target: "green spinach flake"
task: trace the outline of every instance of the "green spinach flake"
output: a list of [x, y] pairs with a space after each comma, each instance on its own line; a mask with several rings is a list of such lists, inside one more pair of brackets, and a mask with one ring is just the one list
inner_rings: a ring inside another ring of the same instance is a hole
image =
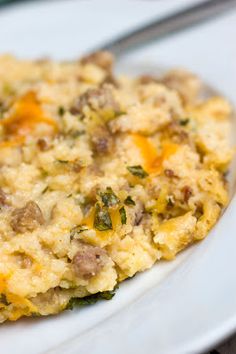
[[100, 231], [112, 230], [112, 223], [110, 215], [108, 211], [105, 207], [102, 207], [97, 203], [95, 206], [94, 226], [94, 228], [95, 228]]
[[69, 162], [70, 161], [57, 159], [56, 162], [63, 164], [68, 164]]
[[65, 113], [65, 108], [63, 106], [59, 106], [58, 110], [58, 114], [61, 116], [63, 116]]
[[78, 225], [74, 227], [70, 230], [70, 238], [71, 240], [77, 235], [83, 232], [84, 231], [88, 230], [89, 229], [82, 225]]
[[132, 205], [133, 207], [135, 204], [135, 203], [133, 199], [132, 200], [131, 196], [126, 196], [128, 197], [124, 200], [124, 204], [130, 206]]
[[119, 211], [121, 219], [121, 223], [124, 224], [126, 224], [127, 220], [126, 212], [124, 206], [120, 208]]
[[116, 287], [111, 291], [107, 291], [101, 292], [91, 295], [87, 296], [83, 298], [72, 298], [67, 305], [66, 309], [72, 310], [74, 307], [81, 306], [85, 306], [93, 304], [101, 300], [110, 300], [114, 297], [117, 287]]
[[70, 133], [71, 137], [73, 138], [77, 138], [81, 136], [86, 134], [86, 131], [84, 130], [76, 130], [78, 131], [74, 131]]
[[124, 111], [117, 111], [116, 110], [115, 115], [116, 118], [126, 114], [128, 113]]
[[186, 119], [181, 119], [179, 122], [180, 125], [182, 126], [186, 126], [190, 121], [190, 119], [188, 118], [184, 118]]
[[135, 176], [136, 176], [143, 179], [144, 178], [148, 176], [148, 173], [141, 167], [143, 166], [137, 165], [133, 166], [128, 166], [127, 168], [129, 172]]
[[100, 193], [101, 198], [104, 205], [104, 206], [109, 207], [111, 207], [118, 204], [120, 201], [118, 197], [116, 196], [111, 187], [107, 187], [106, 190], [106, 192], [102, 193]]
[[42, 191], [41, 193], [44, 194], [49, 190], [49, 186], [46, 186]]
[[49, 176], [47, 175], [49, 175], [47, 171], [43, 170], [42, 169], [41, 174], [42, 178], [45, 178]]
[[167, 198], [167, 205], [172, 207], [173, 206], [175, 205], [175, 200], [173, 195], [168, 195]]

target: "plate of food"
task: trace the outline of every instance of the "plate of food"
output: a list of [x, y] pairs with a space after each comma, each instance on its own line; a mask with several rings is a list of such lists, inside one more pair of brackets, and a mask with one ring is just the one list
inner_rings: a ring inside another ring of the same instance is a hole
[[[4, 354], [25, 353], [119, 353], [124, 350], [128, 353], [201, 353], [236, 330], [235, 240], [234, 236], [236, 207], [234, 197], [235, 188], [234, 157], [235, 153], [233, 84], [230, 75], [235, 65], [230, 58], [221, 91], [222, 63], [212, 64], [214, 69], [207, 62], [202, 72], [196, 59], [187, 62], [183, 52], [170, 62], [163, 59], [171, 56], [171, 44], [161, 44], [163, 56], [159, 63], [155, 56], [159, 49], [147, 49], [132, 55], [115, 65], [115, 59], [111, 53], [104, 51], [79, 56], [94, 42], [118, 31], [121, 17], [125, 28], [152, 17], [156, 4], [127, 5], [127, 14], [106, 3], [101, 4], [66, 1], [50, 1], [4, 9], [0, 15], [3, 30], [0, 36], [0, 79], [0, 207], [0, 297], [1, 347]], [[204, 32], [208, 44], [212, 33], [232, 30], [224, 24], [234, 22], [236, 14], [231, 15], [181, 36], [176, 41], [185, 41], [194, 51], [197, 45], [193, 40]], [[107, 24], [88, 34], [86, 46], [83, 41], [75, 48], [75, 30], [78, 11], [81, 17], [80, 32], [85, 25], [85, 33], [94, 19], [96, 25], [108, 18], [114, 24], [109, 33]], [[221, 44], [225, 51], [236, 49], [226, 42]], [[133, 10], [137, 15], [131, 24], [127, 21]], [[105, 10], [98, 17], [92, 7]], [[182, 63], [187, 69], [174, 69]], [[213, 42], [212, 48], [218, 49], [218, 43]], [[168, 6], [161, 5], [164, 14]]]

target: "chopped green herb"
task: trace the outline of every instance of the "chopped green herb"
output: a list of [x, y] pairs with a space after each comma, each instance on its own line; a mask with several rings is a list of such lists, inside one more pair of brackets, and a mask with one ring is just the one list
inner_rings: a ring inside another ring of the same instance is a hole
[[116, 196], [111, 187], [107, 187], [106, 190], [106, 192], [102, 193], [100, 193], [101, 198], [104, 205], [104, 206], [109, 207], [111, 207], [118, 204], [120, 201], [118, 197]]
[[84, 121], [85, 117], [84, 115], [80, 114], [78, 114], [77, 117], [78, 121], [82, 121], [80, 122]]
[[0, 294], [0, 303], [4, 304], [6, 306], [10, 305], [10, 301], [9, 303], [5, 294]]
[[49, 186], [46, 186], [41, 193], [44, 194], [49, 190]]
[[44, 170], [42, 170], [41, 174], [42, 178], [46, 178], [48, 176], [48, 172]]
[[180, 125], [182, 126], [186, 126], [190, 121], [190, 119], [188, 118], [184, 118], [186, 119], [181, 119], [179, 122]]
[[34, 318], [41, 317], [41, 314], [37, 312], [32, 312], [30, 316]]
[[105, 207], [101, 207], [98, 203], [95, 205], [95, 209], [94, 226], [95, 228], [100, 231], [112, 230], [112, 223], [110, 215], [108, 211]]
[[56, 160], [58, 162], [62, 164], [66, 164], [70, 162], [66, 160], [58, 160], [60, 159]]
[[173, 195], [169, 195], [168, 197], [167, 195], [167, 202], [168, 206], [174, 206], [175, 202], [174, 196]]
[[62, 106], [61, 105], [58, 109], [58, 113], [61, 117], [62, 116], [65, 114], [65, 108]]
[[126, 212], [124, 206], [120, 208], [119, 211], [121, 219], [121, 223], [124, 224], [126, 224], [127, 220]]
[[148, 173], [141, 167], [143, 166], [137, 165], [135, 166], [128, 166], [127, 168], [129, 172], [135, 176], [136, 176], [143, 179], [144, 178], [148, 176]]
[[116, 118], [122, 115], [124, 115], [128, 113], [124, 111], [117, 111], [116, 110], [115, 115]]
[[0, 102], [0, 119], [4, 118], [3, 117], [4, 111], [4, 106], [2, 102]]
[[76, 138], [81, 136], [87, 133], [86, 132], [85, 130], [77, 130], [79, 131], [74, 131], [70, 133], [70, 134], [72, 138]]
[[84, 226], [78, 225], [74, 227], [70, 230], [70, 238], [71, 240], [77, 235], [83, 232], [84, 231], [88, 230], [89, 229]]
[[74, 307], [79, 306], [84, 306], [94, 304], [99, 301], [102, 300], [110, 300], [114, 297], [116, 289], [116, 288], [111, 291], [107, 291], [101, 292], [91, 295], [87, 296], [83, 298], [71, 298], [66, 308], [67, 309], [72, 310]]
[[128, 197], [124, 200], [124, 204], [127, 205], [133, 205], [134, 207], [135, 203], [131, 197], [132, 196], [126, 196]]

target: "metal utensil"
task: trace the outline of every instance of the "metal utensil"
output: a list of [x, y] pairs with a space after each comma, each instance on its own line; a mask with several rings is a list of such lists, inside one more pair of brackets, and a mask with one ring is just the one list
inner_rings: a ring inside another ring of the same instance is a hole
[[118, 37], [95, 49], [92, 51], [101, 50], [107, 50], [113, 53], [118, 57], [129, 51], [148, 44], [151, 42], [162, 39], [165, 37], [187, 29], [214, 18], [236, 7], [236, 0], [208, 0], [184, 9], [178, 12], [152, 22]]

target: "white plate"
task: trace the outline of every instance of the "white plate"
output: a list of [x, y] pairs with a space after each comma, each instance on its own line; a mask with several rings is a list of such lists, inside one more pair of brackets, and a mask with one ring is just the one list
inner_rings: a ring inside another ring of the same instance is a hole
[[[66, 312], [61, 315], [43, 319], [28, 319], [2, 325], [0, 333], [1, 354], [37, 354], [41, 353], [70, 354], [135, 354], [175, 354], [200, 353], [236, 330], [236, 200], [233, 201], [207, 239], [184, 252], [173, 262], [164, 262], [122, 284], [114, 299], [87, 308]], [[86, 50], [118, 33], [154, 17], [192, 2], [188, 0], [161, 2], [96, 2], [67, 1], [53, 1], [15, 6], [0, 12], [0, 52], [9, 52], [24, 57], [36, 57], [48, 55], [55, 58], [75, 58]], [[119, 65], [120, 69], [130, 67], [147, 72], [162, 64], [168, 67], [182, 65], [194, 71], [236, 103], [236, 11], [231, 14], [141, 50], [129, 56]]]

